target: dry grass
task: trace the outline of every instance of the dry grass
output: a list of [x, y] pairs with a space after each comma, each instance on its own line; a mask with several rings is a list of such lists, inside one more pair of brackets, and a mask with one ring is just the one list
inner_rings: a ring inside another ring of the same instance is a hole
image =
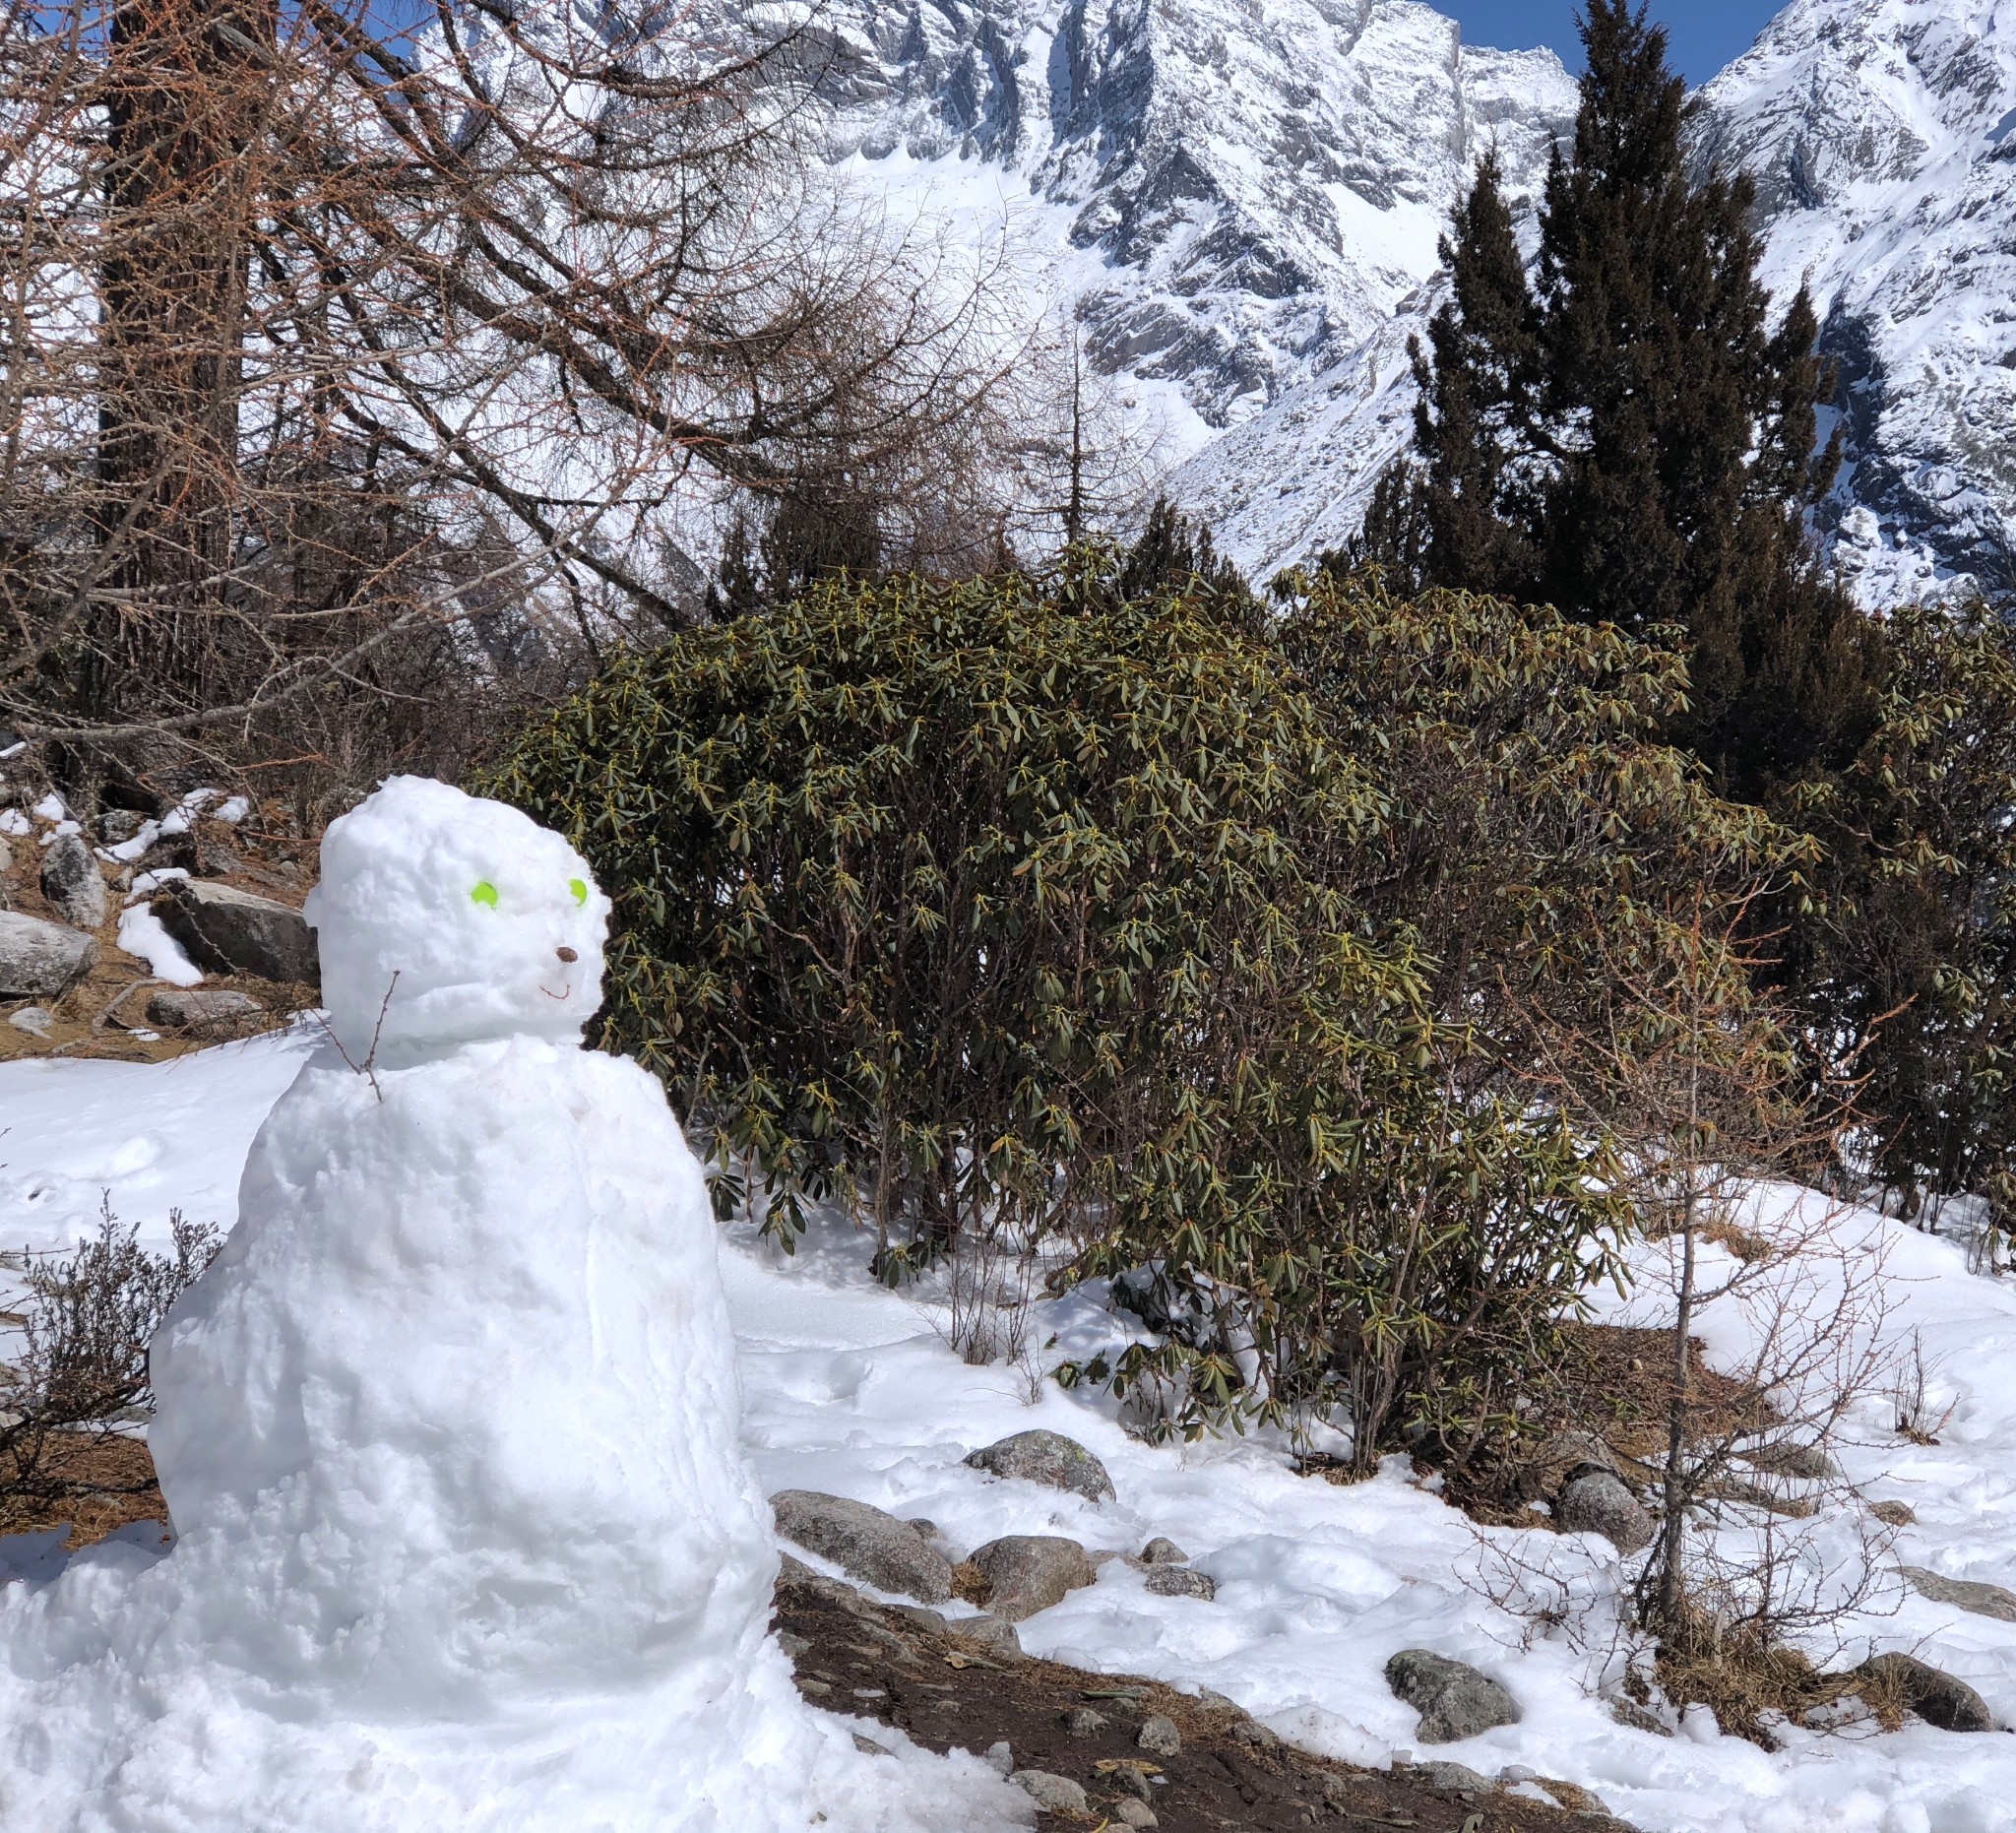
[[[1796, 1722], [1813, 1708], [1828, 1706], [1850, 1694], [1866, 1695], [1861, 1675], [1819, 1672], [1804, 1654], [1772, 1638], [1767, 1629], [1748, 1623], [1727, 1630], [1700, 1613], [1690, 1616], [1680, 1632], [1663, 1638], [1656, 1659], [1656, 1676], [1668, 1698], [1685, 1705], [1707, 1703], [1724, 1733], [1741, 1737], [1769, 1750], [1778, 1747], [1771, 1724], [1776, 1716]], [[1882, 1701], [1867, 1699], [1888, 1730], [1901, 1722], [1902, 1710], [1893, 1700], [1888, 1718]]]
[[38, 1532], [69, 1524], [71, 1548], [90, 1546], [135, 1520], [167, 1520], [166, 1505], [157, 1483], [153, 1460], [144, 1440], [119, 1434], [79, 1431], [49, 1434], [38, 1475], [61, 1485], [69, 1493], [47, 1499], [11, 1492], [11, 1471], [0, 1467], [0, 1535]]

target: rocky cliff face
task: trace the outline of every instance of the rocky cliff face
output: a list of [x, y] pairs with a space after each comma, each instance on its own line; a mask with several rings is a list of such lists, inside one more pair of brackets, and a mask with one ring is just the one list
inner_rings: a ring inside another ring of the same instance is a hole
[[[1436, 241], [1460, 186], [1486, 146], [1496, 144], [1516, 207], [1529, 217], [1551, 146], [1573, 118], [1575, 88], [1551, 52], [1505, 53], [1465, 45], [1454, 23], [1413, 0], [835, 0], [813, 28], [834, 108], [833, 153], [918, 216], [982, 227], [989, 211], [1012, 220], [1012, 280], [1076, 312], [1094, 362], [1176, 403], [1188, 458], [1172, 492], [1212, 518], [1229, 551], [1262, 573], [1336, 542], [1355, 527], [1373, 476], [1406, 439], [1412, 401], [1405, 343], [1438, 298]], [[1872, 602], [1975, 578], [2005, 588], [2016, 578], [2016, 0], [1795, 0], [1747, 53], [1702, 92], [1700, 152], [1758, 173], [1775, 290], [1809, 277], [1843, 379], [1841, 405], [1851, 459], [1821, 526]]]
[[1823, 322], [1822, 344], [1841, 365], [1839, 408], [1849, 460], [1822, 523], [1865, 597], [1879, 603], [1972, 577], [1997, 591], [2016, 592], [2016, 6], [2005, 0], [1793, 0], [1747, 52], [1704, 89], [1701, 152], [1755, 173], [1770, 236], [1767, 280], [1782, 292], [1806, 276]]

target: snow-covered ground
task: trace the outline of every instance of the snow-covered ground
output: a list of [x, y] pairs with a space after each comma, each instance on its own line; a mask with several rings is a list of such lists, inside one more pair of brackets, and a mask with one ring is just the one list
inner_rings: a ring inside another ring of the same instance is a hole
[[[1795, 1733], [1776, 1755], [1716, 1732], [1697, 1713], [1678, 1738], [1621, 1728], [1586, 1689], [1590, 1659], [1567, 1640], [1541, 1637], [1485, 1598], [1494, 1561], [1566, 1547], [1557, 1536], [1477, 1529], [1392, 1464], [1374, 1483], [1344, 1488], [1293, 1476], [1285, 1445], [1262, 1438], [1152, 1449], [1125, 1435], [1101, 1396], [1047, 1386], [1033, 1408], [1016, 1369], [966, 1366], [946, 1345], [933, 1312], [867, 1280], [859, 1241], [836, 1230], [814, 1233], [790, 1258], [733, 1230], [722, 1254], [741, 1359], [747, 1444], [766, 1487], [825, 1488], [934, 1521], [962, 1548], [1007, 1532], [1065, 1532], [1096, 1548], [1133, 1549], [1152, 1534], [1168, 1535], [1220, 1583], [1216, 1603], [1153, 1597], [1123, 1563], [1021, 1628], [1026, 1646], [1046, 1656], [1219, 1689], [1307, 1746], [1372, 1765], [1413, 1747], [1414, 1713], [1389, 1695], [1380, 1669], [1395, 1649], [1422, 1645], [1480, 1665], [1505, 1680], [1524, 1710], [1521, 1724], [1435, 1751], [1488, 1772], [1512, 1765], [1580, 1782], [1645, 1829], [1870, 1829], [1874, 1833], [1972, 1833], [2016, 1825], [2016, 1743], [1913, 1726], [1894, 1735]], [[55, 1247], [90, 1231], [102, 1202], [158, 1236], [174, 1207], [196, 1221], [232, 1222], [238, 1172], [255, 1128], [320, 1038], [312, 1027], [153, 1065], [23, 1060], [0, 1067], [0, 1248]], [[1957, 1577], [2016, 1585], [2016, 1287], [1969, 1273], [1960, 1247], [1856, 1210], [1825, 1224], [1851, 1279], [1881, 1280], [1891, 1333], [1918, 1331], [1938, 1373], [1936, 1410], [1954, 1405], [1935, 1448], [1899, 1442], [1873, 1403], [1858, 1414], [1840, 1457], [1865, 1496], [1906, 1499], [1919, 1515], [1889, 1557]], [[1891, 1591], [1852, 1631], [1875, 1647], [1912, 1649], [1975, 1684], [2000, 1720], [2016, 1720], [2016, 1626]], [[1037, 1423], [1073, 1434], [1105, 1460], [1119, 1496], [1102, 1507], [966, 1469], [967, 1450]], [[1036, 1341], [1057, 1336], [1049, 1359], [1084, 1350], [1109, 1325], [1081, 1297], [1046, 1305]], [[1740, 1346], [1711, 1317], [1710, 1345], [1732, 1355]]]

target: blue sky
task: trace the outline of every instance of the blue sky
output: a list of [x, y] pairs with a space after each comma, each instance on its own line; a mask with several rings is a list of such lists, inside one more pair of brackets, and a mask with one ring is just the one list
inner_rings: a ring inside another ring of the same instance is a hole
[[[1672, 0], [1668, 6], [1652, 0], [1651, 17], [1668, 27], [1671, 59], [1693, 86], [1703, 83], [1749, 46], [1760, 30], [1779, 9], [1784, 0]], [[1467, 40], [1511, 50], [1545, 45], [1554, 49], [1573, 72], [1581, 68], [1581, 50], [1574, 24], [1578, 9], [1573, 0], [1430, 0], [1438, 9], [1459, 19]]]

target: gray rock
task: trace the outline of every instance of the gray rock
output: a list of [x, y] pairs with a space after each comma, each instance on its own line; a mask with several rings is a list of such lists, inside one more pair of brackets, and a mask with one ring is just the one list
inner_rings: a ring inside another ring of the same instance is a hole
[[994, 1614], [1016, 1623], [1057, 1603], [1070, 1591], [1093, 1583], [1097, 1575], [1081, 1545], [1066, 1538], [1047, 1536], [1007, 1536], [989, 1543], [973, 1552], [972, 1563], [979, 1569], [989, 1585], [988, 1610]]
[[837, 1563], [856, 1580], [932, 1604], [946, 1602], [952, 1595], [952, 1566], [942, 1553], [903, 1521], [860, 1501], [815, 1492], [788, 1489], [770, 1497], [778, 1533], [784, 1538]]
[[780, 1632], [776, 1638], [780, 1647], [788, 1660], [795, 1662], [798, 1658], [809, 1652], [812, 1646], [808, 1639], [789, 1632]]
[[1573, 1478], [1563, 1488], [1554, 1506], [1554, 1519], [1569, 1532], [1595, 1532], [1605, 1537], [1623, 1554], [1635, 1553], [1650, 1545], [1655, 1533], [1651, 1515], [1616, 1476], [1605, 1470], [1590, 1469]]
[[1564, 1480], [1588, 1466], [1619, 1474], [1618, 1460], [1607, 1444], [1596, 1434], [1581, 1430], [1565, 1430], [1550, 1434], [1536, 1447], [1530, 1462], [1541, 1478], [1541, 1486], [1548, 1492], [1555, 1490]]
[[1736, 1454], [1754, 1468], [1769, 1474], [1806, 1480], [1819, 1480], [1838, 1475], [1837, 1467], [1820, 1446], [1783, 1440], [1762, 1442]]
[[197, 967], [212, 973], [246, 973], [277, 981], [319, 983], [319, 962], [314, 935], [298, 912], [275, 901], [203, 880], [183, 879], [170, 882], [153, 901], [153, 912]]
[[1180, 1752], [1182, 1745], [1179, 1730], [1169, 1718], [1162, 1714], [1152, 1714], [1145, 1719], [1137, 1736], [1136, 1742], [1139, 1747], [1153, 1755], [1173, 1756]]
[[1228, 1736], [1233, 1741], [1264, 1750], [1272, 1750], [1280, 1745], [1280, 1738], [1268, 1728], [1249, 1718], [1243, 1717], [1229, 1728]]
[[9, 1016], [9, 1025], [27, 1034], [39, 1038], [46, 1038], [54, 1027], [54, 1016], [45, 1008], [33, 1004], [20, 1008]]
[[999, 1477], [1023, 1480], [1079, 1494], [1094, 1502], [1112, 1499], [1116, 1491], [1101, 1460], [1075, 1441], [1057, 1432], [1037, 1429], [1018, 1433], [970, 1454], [964, 1463]]
[[97, 957], [96, 941], [80, 930], [14, 912], [0, 911], [0, 999], [60, 995], [91, 970]]
[[1151, 1568], [1146, 1579], [1146, 1589], [1153, 1595], [1171, 1597], [1189, 1597], [1209, 1602], [1215, 1600], [1216, 1590], [1215, 1580], [1207, 1574], [1185, 1566], [1164, 1565]]
[[1869, 1512], [1878, 1521], [1891, 1527], [1901, 1527], [1914, 1524], [1917, 1519], [1915, 1511], [1907, 1503], [1893, 1499], [1876, 1500], [1869, 1504]]
[[1410, 1774], [1431, 1790], [1463, 1794], [1489, 1790], [1492, 1785], [1486, 1777], [1466, 1765], [1450, 1761], [1435, 1761], [1416, 1766]]
[[226, 988], [201, 989], [174, 988], [158, 991], [150, 997], [145, 1011], [149, 1024], [169, 1030], [223, 1024], [264, 1010], [259, 1002], [243, 992]]
[[4, 836], [0, 836], [0, 880], [4, 880], [13, 868], [13, 851], [9, 840]]
[[1041, 1770], [1024, 1769], [1014, 1771], [1008, 1779], [1029, 1795], [1040, 1812], [1061, 1812], [1083, 1814], [1089, 1811], [1088, 1798], [1082, 1786], [1076, 1781]]
[[121, 808], [110, 808], [101, 812], [97, 819], [97, 828], [101, 841], [108, 846], [117, 846], [135, 837], [148, 818], [137, 811]]
[[39, 880], [43, 896], [66, 921], [83, 930], [94, 930], [103, 922], [106, 912], [105, 884], [94, 854], [79, 835], [64, 835], [44, 850]]
[[948, 1619], [944, 1632], [946, 1640], [969, 1649], [984, 1658], [1000, 1663], [1010, 1663], [1025, 1659], [1018, 1633], [1012, 1623], [990, 1612], [976, 1616]]
[[1138, 1556], [1146, 1565], [1186, 1564], [1189, 1556], [1173, 1542], [1163, 1537], [1156, 1537], [1143, 1547]]
[[1114, 1817], [1131, 1828], [1146, 1829], [1157, 1827], [1160, 1821], [1153, 1810], [1145, 1801], [1131, 1798], [1121, 1799], [1114, 1808]]
[[984, 1752], [984, 1760], [1005, 1778], [1014, 1772], [1012, 1748], [1007, 1740], [997, 1740]]
[[853, 1733], [853, 1743], [858, 1751], [866, 1755], [887, 1757], [893, 1754], [890, 1750], [859, 1733]]
[[1873, 1656], [1856, 1672], [1865, 1682], [1892, 1695], [1898, 1702], [1933, 1727], [1967, 1734], [1994, 1731], [1993, 1719], [1981, 1695], [1967, 1683], [1916, 1658], [1897, 1652]]
[[1385, 1677], [1394, 1694], [1421, 1714], [1418, 1734], [1422, 1742], [1437, 1743], [1462, 1740], [1493, 1728], [1519, 1722], [1519, 1710], [1504, 1687], [1473, 1668], [1426, 1650], [1411, 1649], [1398, 1652], [1386, 1663]]
[[1907, 1565], [1898, 1567], [1900, 1574], [1922, 1596], [1931, 1601], [1949, 1605], [1968, 1612], [2016, 1623], [2016, 1593], [1992, 1584], [1953, 1579], [1924, 1568]]
[[1105, 1715], [1090, 1707], [1080, 1706], [1071, 1709], [1063, 1714], [1062, 1722], [1067, 1733], [1075, 1738], [1088, 1738], [1097, 1736], [1108, 1729], [1111, 1722]]

